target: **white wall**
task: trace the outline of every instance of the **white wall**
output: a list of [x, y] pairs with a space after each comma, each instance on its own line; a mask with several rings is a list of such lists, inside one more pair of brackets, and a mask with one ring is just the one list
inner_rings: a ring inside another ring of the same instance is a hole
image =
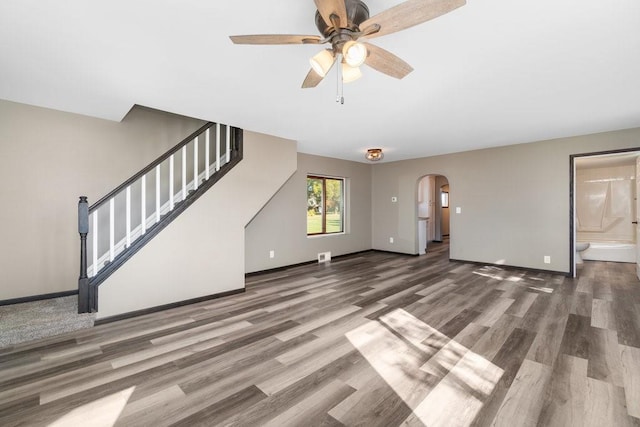
[[[569, 225], [570, 155], [636, 147], [640, 147], [640, 128], [524, 144], [404, 161], [373, 165], [373, 222], [376, 226], [373, 233], [373, 248], [412, 254], [417, 253], [416, 235], [417, 214], [415, 206], [418, 178], [428, 174], [446, 175], [453, 190], [450, 194], [450, 233], [451, 237], [450, 256], [454, 259], [494, 263], [565, 272], [570, 272], [569, 260], [570, 234]], [[551, 264], [545, 264], [542, 260], [545, 255], [551, 256]], [[398, 196], [398, 203], [390, 203], [391, 196]], [[461, 214], [454, 213], [457, 206], [462, 209]], [[389, 237], [394, 237], [394, 244], [389, 243]]]
[[587, 242], [635, 242], [635, 227], [632, 223], [636, 219], [635, 209], [636, 181], [635, 183], [636, 165], [631, 165], [600, 168], [577, 168], [576, 173], [576, 194], [577, 240]]
[[99, 287], [99, 306], [98, 319], [161, 305], [244, 288], [245, 258], [245, 227], [250, 220], [296, 170], [296, 142], [244, 131], [244, 159]]
[[[317, 259], [317, 253], [331, 251], [333, 256], [371, 249], [371, 166], [366, 164], [298, 153], [298, 170], [250, 223], [246, 230], [246, 272], [260, 271]], [[321, 175], [347, 178], [347, 230], [346, 234], [311, 237], [306, 236], [307, 202], [306, 179], [307, 174]], [[269, 250], [275, 250], [275, 258], [269, 258]]]
[[426, 176], [419, 180], [418, 187], [418, 192], [417, 196], [418, 200], [418, 216], [425, 218], [430, 216], [430, 177]]
[[201, 126], [203, 121], [139, 107], [134, 108], [120, 123], [0, 100], [0, 198], [2, 205], [0, 212], [0, 269], [1, 273], [0, 300], [72, 290], [76, 289], [79, 272], [79, 237], [77, 231], [77, 204], [79, 195], [87, 195], [90, 203], [96, 201]]

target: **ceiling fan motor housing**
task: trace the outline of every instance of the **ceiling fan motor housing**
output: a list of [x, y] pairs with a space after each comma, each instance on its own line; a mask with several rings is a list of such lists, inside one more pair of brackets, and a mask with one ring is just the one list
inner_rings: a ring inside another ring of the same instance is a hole
[[[340, 23], [341, 28], [353, 31], [358, 31], [361, 23], [369, 19], [369, 10], [366, 4], [359, 0], [345, 0], [346, 11], [348, 23]], [[330, 24], [326, 23], [318, 11], [316, 11], [315, 20], [316, 25], [320, 33], [326, 38], [331, 38], [334, 33], [336, 33], [336, 29]]]

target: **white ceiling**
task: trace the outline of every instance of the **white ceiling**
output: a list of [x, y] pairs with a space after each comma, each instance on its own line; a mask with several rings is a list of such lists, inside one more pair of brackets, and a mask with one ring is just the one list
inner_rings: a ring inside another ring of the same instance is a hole
[[[366, 68], [362, 79], [345, 86], [345, 105], [336, 104], [335, 70], [315, 90], [299, 88], [309, 68], [308, 59], [321, 48], [311, 45], [263, 46], [232, 45], [227, 35], [270, 33], [318, 34], [314, 24], [315, 7], [312, 0], [112, 0], [108, 1], [70, 0], [56, 2], [32, 0], [0, 0], [0, 98], [120, 121], [134, 103], [296, 140], [301, 152], [361, 161], [366, 147], [383, 147], [387, 161], [640, 126], [640, 2], [636, 0], [469, 0], [465, 6], [435, 20], [401, 32], [371, 40], [409, 62], [416, 70], [400, 81]], [[401, 2], [397, 0], [371, 0], [367, 2], [372, 15]]]

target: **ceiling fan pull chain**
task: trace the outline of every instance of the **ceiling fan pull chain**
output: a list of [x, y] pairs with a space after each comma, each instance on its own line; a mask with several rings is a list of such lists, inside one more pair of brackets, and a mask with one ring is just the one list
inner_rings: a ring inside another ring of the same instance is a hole
[[337, 104], [340, 100], [340, 83], [341, 77], [340, 56], [338, 53], [336, 56], [336, 65], [337, 63], [336, 70], [336, 102]]
[[344, 82], [342, 76], [342, 68], [340, 65], [339, 69], [341, 70], [340, 73], [341, 75], [339, 80], [340, 88], [340, 102], [342, 106], [344, 103]]
[[338, 54], [336, 56], [337, 69], [336, 76], [337, 74], [336, 97], [336, 102], [342, 105], [344, 104], [344, 89], [342, 71], [342, 55]]

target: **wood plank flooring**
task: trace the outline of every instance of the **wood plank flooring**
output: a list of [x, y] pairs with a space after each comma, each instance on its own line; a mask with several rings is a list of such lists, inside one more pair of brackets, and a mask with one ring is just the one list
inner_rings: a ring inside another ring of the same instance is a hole
[[280, 426], [397, 426], [640, 426], [640, 283], [635, 276], [634, 265], [588, 261], [579, 269], [579, 279], [537, 272], [448, 261], [447, 243], [430, 245], [429, 255], [418, 257], [372, 252], [334, 260], [331, 264], [301, 266], [248, 278], [246, 293], [104, 325], [51, 338], [0, 349], [0, 426], [75, 426], [80, 425], [159, 426], [265, 425]]

